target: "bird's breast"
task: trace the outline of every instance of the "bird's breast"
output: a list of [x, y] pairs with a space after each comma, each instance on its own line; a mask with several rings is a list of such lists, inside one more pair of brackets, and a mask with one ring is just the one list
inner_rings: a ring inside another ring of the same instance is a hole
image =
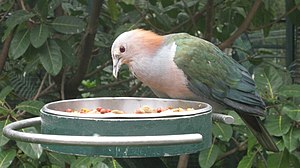
[[157, 52], [154, 56], [146, 56], [144, 55], [140, 57], [137, 60], [133, 61], [130, 67], [131, 70], [135, 75], [138, 79], [151, 88], [172, 98], [191, 98], [195, 97], [194, 93], [189, 90], [187, 86], [188, 81], [182, 70], [178, 68], [174, 61], [175, 51], [176, 51], [176, 47], [175, 43], [164, 47]]

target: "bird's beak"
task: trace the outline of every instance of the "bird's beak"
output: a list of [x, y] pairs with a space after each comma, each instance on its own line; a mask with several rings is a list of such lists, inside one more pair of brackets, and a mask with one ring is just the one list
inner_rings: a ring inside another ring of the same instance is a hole
[[118, 73], [120, 68], [122, 64], [122, 62], [119, 57], [113, 57], [113, 75], [116, 79], [118, 77]]

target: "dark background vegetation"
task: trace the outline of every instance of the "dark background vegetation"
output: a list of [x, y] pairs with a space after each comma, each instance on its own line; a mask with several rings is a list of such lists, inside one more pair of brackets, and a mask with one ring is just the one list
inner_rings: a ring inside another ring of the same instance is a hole
[[[233, 111], [225, 111], [236, 118], [234, 125], [226, 125], [219, 123], [214, 123], [213, 136], [213, 145], [208, 149], [200, 153], [198, 167], [238, 167], [242, 168], [259, 167], [274, 167], [283, 168], [300, 166], [300, 100], [299, 70], [300, 54], [300, 40], [297, 28], [300, 23], [300, 0], [294, 0], [183, 0], [34, 0], [0, 0], [0, 119], [1, 130], [0, 145], [0, 167], [102, 167], [122, 167], [113, 159], [108, 159], [97, 157], [80, 157], [63, 155], [42, 150], [41, 145], [11, 141], [2, 135], [2, 128], [10, 122], [32, 117], [39, 116], [39, 109], [46, 103], [57, 100], [75, 98], [114, 96], [133, 96], [154, 97], [153, 93], [145, 87], [130, 74], [126, 67], [122, 68], [119, 79], [113, 79], [111, 71], [110, 46], [115, 38], [122, 32], [136, 28], [142, 28], [155, 31], [160, 34], [166, 34], [180, 32], [186, 32], [213, 42], [228, 54], [249, 69], [255, 80], [260, 94], [267, 104], [265, 126], [275, 138], [280, 151], [279, 153], [269, 153], [260, 147], [253, 136]], [[23, 129], [23, 131], [37, 132], [36, 128]]]

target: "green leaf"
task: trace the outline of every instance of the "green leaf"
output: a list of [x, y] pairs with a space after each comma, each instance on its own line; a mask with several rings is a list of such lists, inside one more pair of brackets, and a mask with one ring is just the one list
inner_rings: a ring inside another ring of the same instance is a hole
[[298, 84], [294, 84], [290, 85], [285, 85], [281, 88], [280, 89], [278, 93], [280, 93], [278, 94], [286, 97], [300, 97], [300, 85]]
[[91, 163], [92, 164], [91, 160], [92, 161], [90, 157], [79, 157], [78, 159], [71, 163], [71, 168], [90, 168]]
[[21, 30], [16, 33], [13, 38], [9, 49], [9, 57], [13, 59], [16, 59], [23, 55], [26, 51], [30, 44], [29, 35], [29, 30]]
[[65, 167], [66, 162], [67, 163], [70, 164], [74, 162], [76, 159], [76, 157], [71, 155], [67, 155], [51, 152], [47, 152], [47, 154], [51, 163], [54, 165], [56, 165], [60, 167]]
[[108, 8], [108, 12], [109, 12], [113, 21], [116, 21], [117, 20], [120, 13], [116, 4], [115, 0], [108, 0], [107, 3]]
[[231, 125], [215, 122], [213, 126], [213, 135], [219, 139], [223, 141], [224, 141], [228, 142], [232, 136], [233, 130], [232, 131], [232, 127]]
[[36, 15], [32, 13], [28, 13], [27, 11], [23, 10], [19, 10], [17, 11], [16, 11], [9, 17], [8, 18], [5, 23], [6, 23], [7, 30], [6, 28], [5, 33], [6, 34], [2, 37], [2, 41], [4, 41], [12, 30], [19, 24], [20, 24], [26, 21], [32, 17]]
[[220, 152], [220, 151], [219, 147], [214, 144], [212, 144], [210, 148], [200, 152], [199, 159], [199, 163], [201, 167], [202, 168], [207, 168], [212, 167], [216, 160]]
[[60, 46], [62, 55], [63, 55], [63, 62], [67, 65], [74, 66], [76, 65], [76, 61], [77, 61], [74, 53], [74, 49], [72, 48], [71, 44], [68, 43], [68, 41], [57, 40], [56, 43]]
[[16, 156], [16, 151], [13, 149], [11, 149], [7, 151], [3, 151], [3, 149], [0, 153], [0, 167], [2, 168], [6, 168], [10, 166]]
[[253, 164], [254, 159], [256, 155], [256, 153], [251, 153], [243, 157], [241, 161], [239, 162], [238, 167], [239, 168], [251, 168]]
[[53, 28], [57, 31], [61, 33], [68, 34], [72, 34], [81, 33], [85, 28], [85, 22], [81, 21], [83, 20], [73, 16], [59, 16], [61, 17], [57, 17], [51, 24]]
[[93, 165], [98, 168], [108, 168], [112, 167], [116, 168], [116, 165], [111, 166], [107, 166], [110, 164], [104, 163], [105, 158], [96, 157], [92, 157], [90, 158], [91, 160], [92, 165]]
[[300, 107], [297, 106], [292, 104], [287, 104], [284, 106], [283, 107], [281, 111], [285, 113], [289, 118], [295, 121], [300, 121]]
[[285, 115], [280, 115], [274, 116], [276, 115], [271, 115], [266, 118], [266, 123], [265, 125], [267, 129], [271, 135], [280, 136], [281, 136], [287, 133], [289, 130], [291, 126], [291, 120]]
[[288, 168], [289, 166], [289, 155], [288, 157], [289, 153], [286, 151], [288, 150], [285, 150], [279, 153], [273, 153], [269, 154], [267, 162], [268, 162], [268, 166], [271, 168]]
[[247, 151], [247, 155], [251, 155], [251, 154], [253, 151], [253, 147], [257, 145], [257, 140], [255, 136], [251, 133], [249, 135], [248, 133], [248, 138], [247, 147], [248, 145]]
[[[122, 168], [122, 167], [115, 159], [111, 158], [99, 158], [98, 162], [97, 160], [94, 160], [96, 166], [97, 168], [97, 166], [101, 168], [101, 167], [105, 162], [105, 166], [108, 166], [110, 168]], [[101, 164], [96, 164], [99, 163]], [[125, 168], [124, 166], [123, 168]]]
[[[299, 17], [300, 13], [300, 9], [298, 7], [297, 10], [295, 10], [288, 15], [287, 16], [290, 20], [295, 26], [299, 26], [300, 24]], [[286, 1], [286, 10], [289, 11], [294, 7], [296, 6], [296, 2], [298, 1], [294, 0], [288, 0], [290, 1]]]
[[36, 10], [40, 15], [43, 19], [46, 19], [48, 14], [49, 5], [48, 1], [37, 1], [36, 4], [35, 9], [36, 7]]
[[60, 71], [62, 67], [62, 55], [60, 49], [60, 48], [54, 40], [48, 40], [41, 48], [41, 49], [38, 54], [41, 62], [46, 71], [52, 75], [57, 75]]
[[36, 48], [38, 48], [42, 46], [46, 41], [49, 35], [49, 31], [48, 26], [44, 24], [40, 24], [40, 25], [33, 27], [30, 32], [30, 40], [32, 45]]
[[258, 67], [254, 69], [254, 77], [257, 87], [257, 88], [263, 97], [267, 99], [275, 100], [276, 98], [276, 96], [280, 87], [284, 84], [283, 79], [278, 70], [274, 67], [270, 65], [264, 64], [265, 65], [258, 66]]
[[245, 124], [238, 114], [234, 111], [229, 111], [228, 115], [232, 116], [234, 119], [234, 123], [232, 124], [237, 125], [245, 125]]
[[1, 90], [0, 95], [0, 100], [3, 101], [5, 100], [7, 96], [13, 89], [11, 86], [7, 86]]
[[16, 109], [21, 110], [23, 110], [34, 115], [39, 116], [40, 110], [44, 105], [44, 103], [40, 101], [34, 100], [28, 100], [30, 101], [25, 101], [21, 103], [16, 106]]
[[[28, 156], [34, 159], [39, 159], [43, 151], [41, 145], [39, 144], [35, 144], [26, 142], [16, 141], [18, 147]], [[24, 132], [31, 133], [37, 133], [37, 130], [33, 127], [28, 127], [30, 128], [22, 129]]]
[[298, 148], [300, 144], [299, 141], [298, 136], [299, 138], [300, 133], [300, 129], [292, 127], [291, 127], [290, 131], [287, 134], [283, 135], [284, 144], [286, 148], [287, 148], [289, 152], [291, 152]]
[[[0, 114], [5, 115], [9, 114], [11, 111], [12, 110], [7, 107], [2, 105], [0, 105]], [[2, 101], [1, 103], [3, 103]]]
[[282, 138], [278, 141], [276, 141], [276, 144], [279, 150], [280, 151], [284, 151], [285, 149], [285, 147], [283, 139]]
[[24, 69], [24, 73], [29, 74], [31, 74], [29, 73], [35, 71], [39, 70], [40, 62], [39, 58], [37, 52], [38, 54], [38, 50], [32, 46], [30, 46], [24, 54], [23, 57], [26, 61], [27, 63]]
[[[21, 162], [21, 164], [20, 168], [37, 168], [39, 165], [35, 162], [31, 162], [29, 163], [25, 162]], [[51, 168], [56, 168], [52, 166], [51, 166]]]
[[300, 153], [290, 153], [289, 158], [290, 167], [295, 168], [299, 167], [300, 163], [300, 160], [298, 158], [300, 157], [299, 154]]
[[3, 135], [3, 129], [6, 125], [10, 123], [9, 119], [8, 118], [4, 121], [0, 121], [0, 136], [1, 134], [0, 141], [0, 146], [2, 146], [6, 144], [9, 140], [8, 138]]

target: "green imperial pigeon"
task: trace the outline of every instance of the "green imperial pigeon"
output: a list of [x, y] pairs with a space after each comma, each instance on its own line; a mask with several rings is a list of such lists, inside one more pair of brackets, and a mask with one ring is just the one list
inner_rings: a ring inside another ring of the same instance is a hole
[[255, 84], [248, 71], [241, 65], [233, 59], [227, 56], [217, 47], [212, 43], [185, 33], [179, 33], [162, 36], [146, 30], [138, 29], [126, 32], [118, 36], [114, 42], [111, 51], [113, 63], [113, 75], [117, 77], [121, 64], [127, 64], [131, 72], [141, 81], [150, 88], [158, 97], [196, 100], [206, 102], [213, 106], [214, 111], [220, 111], [228, 107], [236, 111], [253, 133], [261, 145], [269, 151], [278, 151], [277, 147], [261, 121], [259, 117], [264, 116], [265, 104], [255, 90]]

